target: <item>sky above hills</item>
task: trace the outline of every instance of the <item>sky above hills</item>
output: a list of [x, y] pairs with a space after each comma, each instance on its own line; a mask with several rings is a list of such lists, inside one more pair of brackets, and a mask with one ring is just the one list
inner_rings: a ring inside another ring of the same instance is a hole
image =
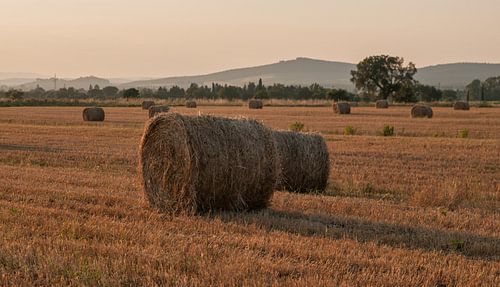
[[496, 31], [500, 24], [497, 14], [500, 9], [500, 0], [418, 0], [287, 0], [213, 0], [209, 1], [187, 0], [0, 0], [0, 36], [3, 42], [0, 46], [0, 72], [30, 72], [48, 75], [56, 73], [62, 77], [76, 77], [82, 75], [94, 75], [104, 77], [121, 77], [142, 76], [161, 77], [175, 75], [203, 74], [232, 68], [258, 65], [301, 56], [355, 63], [370, 55], [379, 54], [398, 55], [421, 66], [454, 62], [483, 62], [500, 63], [500, 34]]

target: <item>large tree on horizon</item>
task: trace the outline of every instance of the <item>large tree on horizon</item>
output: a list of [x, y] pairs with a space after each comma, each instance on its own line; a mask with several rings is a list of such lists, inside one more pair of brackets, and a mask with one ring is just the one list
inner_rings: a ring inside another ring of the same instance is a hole
[[[417, 71], [415, 65], [411, 62], [406, 66], [404, 66], [404, 58], [396, 57], [385, 55], [380, 55], [366, 58], [357, 65], [357, 70], [351, 71], [352, 78], [351, 80], [355, 85], [356, 89], [371, 94], [376, 95], [376, 99], [386, 99], [390, 96], [393, 96], [395, 100], [405, 101], [407, 96], [408, 89], [415, 86], [417, 82], [413, 77]], [[405, 92], [401, 92], [404, 88]]]

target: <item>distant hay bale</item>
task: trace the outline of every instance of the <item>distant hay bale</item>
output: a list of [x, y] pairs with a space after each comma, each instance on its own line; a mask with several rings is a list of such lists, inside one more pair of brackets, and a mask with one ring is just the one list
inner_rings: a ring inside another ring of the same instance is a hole
[[277, 189], [303, 193], [312, 192], [322, 192], [326, 189], [330, 171], [330, 163], [329, 154], [326, 142], [321, 135], [313, 133], [303, 133], [288, 131], [274, 131], [273, 135], [276, 141], [281, 172], [277, 182]]
[[186, 108], [197, 108], [197, 103], [194, 101], [187, 101], [186, 104]]
[[468, 102], [467, 102], [457, 101], [459, 102], [455, 102], [454, 106], [454, 110], [470, 110], [470, 107]]
[[334, 102], [333, 105], [333, 109], [335, 113], [340, 114], [350, 114], [351, 112], [351, 107], [349, 103], [345, 102]]
[[249, 108], [252, 109], [263, 109], [263, 102], [260, 100], [250, 100], [248, 104], [249, 104]]
[[170, 109], [170, 107], [168, 106], [151, 106], [149, 109], [149, 118], [151, 118], [158, 114], [163, 113], [167, 113]]
[[142, 109], [147, 110], [149, 110], [150, 107], [155, 105], [155, 102], [153, 101], [143, 101], [142, 104]]
[[380, 100], [376, 101], [376, 108], [379, 109], [385, 109], [389, 108], [389, 104], [387, 100]]
[[104, 121], [105, 119], [105, 113], [103, 109], [98, 107], [88, 107], [90, 108], [85, 108], [83, 111], [83, 120], [86, 121]]
[[432, 118], [433, 116], [433, 111], [431, 107], [430, 106], [418, 104], [419, 105], [414, 105], [411, 110], [411, 117], [414, 118], [425, 118], [423, 117]]
[[261, 209], [267, 207], [275, 186], [278, 172], [278, 162], [275, 142], [271, 131], [256, 120], [230, 119], [207, 116], [189, 116], [172, 113], [156, 116], [147, 123], [140, 146], [140, 168], [144, 193], [151, 206], [164, 212], [176, 214], [194, 214], [207, 212], [213, 210], [228, 210], [237, 211]]

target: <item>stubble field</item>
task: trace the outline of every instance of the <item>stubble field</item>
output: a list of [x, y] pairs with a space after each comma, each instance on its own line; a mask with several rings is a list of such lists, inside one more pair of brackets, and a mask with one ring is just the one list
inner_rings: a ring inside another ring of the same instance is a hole
[[[243, 116], [258, 119], [271, 128], [286, 129], [297, 120], [304, 123], [307, 130], [320, 132], [327, 139], [331, 162], [330, 184], [326, 194], [302, 195], [276, 191], [270, 209], [254, 213], [216, 213], [195, 217], [168, 217], [149, 208], [143, 198], [137, 171], [137, 148], [148, 113], [138, 108], [106, 108], [106, 121], [102, 123], [83, 123], [80, 108], [31, 107], [27, 108], [0, 108], [0, 286], [58, 285], [93, 286], [179, 285], [200, 286], [210, 285], [411, 286], [499, 286], [500, 279], [500, 108], [473, 108], [469, 113], [448, 108], [434, 108], [434, 119], [410, 119], [408, 106], [379, 110], [365, 107], [353, 108], [353, 115], [336, 115], [327, 107], [266, 107], [262, 110], [249, 110], [245, 107], [201, 107], [197, 109], [173, 108], [174, 112], [234, 117]], [[395, 126], [395, 137], [379, 136], [385, 125]], [[356, 135], [342, 135], [346, 125], [356, 128]], [[469, 129], [469, 138], [457, 138], [459, 130]]]

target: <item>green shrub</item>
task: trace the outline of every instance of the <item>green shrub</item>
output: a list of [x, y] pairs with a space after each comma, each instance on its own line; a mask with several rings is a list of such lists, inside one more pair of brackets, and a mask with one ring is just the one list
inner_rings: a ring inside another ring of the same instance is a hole
[[385, 125], [382, 131], [382, 135], [385, 136], [393, 136], [394, 134], [394, 128], [393, 126]]
[[303, 130], [305, 126], [302, 122], [298, 122], [298, 121], [290, 125], [290, 130], [298, 132], [304, 131]]
[[355, 135], [357, 131], [354, 127], [350, 126], [346, 126], [344, 129], [344, 135]]
[[465, 128], [458, 131], [458, 137], [461, 138], [468, 138], [469, 136], [469, 129]]

